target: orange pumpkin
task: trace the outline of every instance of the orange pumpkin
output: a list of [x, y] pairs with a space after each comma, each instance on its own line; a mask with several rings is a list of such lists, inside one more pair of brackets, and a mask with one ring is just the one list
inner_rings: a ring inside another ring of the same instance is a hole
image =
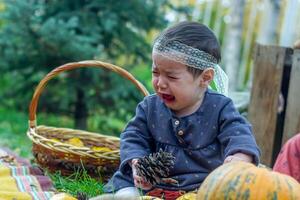
[[261, 199], [268, 200], [280, 199], [289, 200], [300, 200], [300, 184], [292, 177], [276, 172], [270, 171], [269, 169], [257, 167], [252, 164], [244, 162], [230, 162], [219, 167], [212, 172], [204, 181], [198, 191], [196, 200], [226, 200], [224, 199], [240, 200], [244, 199], [251, 200], [257, 200]]

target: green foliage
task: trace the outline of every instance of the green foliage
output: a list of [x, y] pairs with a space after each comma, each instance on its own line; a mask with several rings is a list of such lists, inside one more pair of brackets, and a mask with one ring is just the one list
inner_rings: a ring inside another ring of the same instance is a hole
[[[22, 112], [20, 112], [6, 108], [0, 107], [0, 147], [7, 147], [11, 149], [21, 156], [29, 158], [32, 158], [31, 149], [31, 142], [29, 138], [28, 138], [26, 134], [28, 127], [28, 116]], [[65, 116], [58, 117], [52, 114], [53, 115], [41, 113], [38, 117], [38, 125], [46, 125], [60, 127], [72, 127], [73, 123], [73, 120]]]
[[[23, 113], [12, 110], [5, 109], [0, 107], [0, 147], [8, 147], [21, 156], [29, 159], [33, 159], [31, 152], [31, 145], [32, 143], [26, 134], [28, 123], [27, 125], [28, 116]], [[61, 176], [60, 172], [53, 174], [48, 174], [52, 180], [56, 189], [62, 192], [66, 192], [71, 194], [76, 197], [77, 192], [82, 192], [86, 194], [90, 197], [94, 197], [103, 193], [103, 184], [101, 180], [96, 180], [90, 177], [85, 170], [81, 171], [78, 171], [68, 177]], [[38, 116], [38, 120], [39, 124], [62, 127], [68, 127], [72, 126], [73, 120], [67, 117], [63, 116], [58, 117], [54, 115], [46, 115], [42, 113]]]
[[152, 83], [151, 80], [152, 76], [151, 67], [150, 67], [146, 65], [138, 65], [134, 67], [133, 67], [131, 71], [135, 76], [137, 80], [143, 80], [143, 83], [150, 93], [153, 93]]
[[[32, 143], [26, 134], [28, 127], [28, 115], [22, 112], [6, 108], [0, 107], [0, 147], [7, 147], [11, 149], [21, 156], [32, 159], [31, 149]], [[88, 122], [88, 126], [87, 130], [98, 133], [109, 135], [119, 136], [119, 134], [123, 129], [127, 121], [121, 119], [112, 112], [107, 115], [102, 114], [104, 113], [95, 112], [96, 114], [89, 117]], [[74, 120], [67, 116], [48, 113], [48, 114], [42, 112], [37, 115], [37, 125], [44, 125], [49, 126], [70, 128], [74, 127]], [[129, 115], [128, 120], [133, 115]], [[119, 112], [125, 112], [125, 110]]]
[[[21, 0], [4, 0], [5, 9], [0, 14], [0, 20], [3, 24], [0, 28], [0, 73], [5, 75], [6, 86], [1, 86], [0, 103], [8, 107], [14, 107], [26, 112], [34, 89], [42, 78], [54, 68], [66, 63], [82, 60], [98, 59], [115, 64], [122, 57], [131, 57], [122, 64], [129, 72], [133, 67], [142, 65], [151, 66], [150, 61], [151, 44], [147, 38], [148, 33], [154, 30], [160, 30], [166, 26], [168, 22], [165, 18], [167, 8], [177, 10], [165, 0], [151, 1], [136, 0], [132, 1], [103, 1], [91, 0], [87, 1], [75, 0], [68, 0], [64, 1], [54, 0], [50, 1], [40, 0], [27, 1]], [[39, 104], [39, 112], [43, 112], [67, 115], [74, 118], [74, 125], [78, 127], [79, 121], [86, 121], [88, 117], [100, 111], [105, 116], [111, 112], [119, 119], [126, 121], [131, 116], [137, 103], [142, 98], [138, 91], [129, 83], [123, 84], [124, 80], [105, 70], [87, 69], [80, 69], [61, 74], [53, 78], [48, 84], [42, 94]], [[100, 123], [100, 127], [105, 126], [109, 119]]]
[[30, 141], [27, 137], [26, 135], [27, 125], [27, 120], [28, 122], [27, 116], [24, 115], [26, 114], [13, 112], [10, 110], [4, 109], [0, 107], [0, 145], [2, 147], [8, 147], [16, 152], [22, 156], [27, 157], [31, 157], [30, 152], [31, 152], [31, 148]]
[[86, 194], [89, 198], [94, 197], [103, 193], [103, 183], [100, 181], [92, 178], [88, 175], [86, 171], [82, 170], [84, 171], [78, 171], [71, 175], [67, 177], [62, 176], [59, 172], [58, 172], [54, 174], [48, 174], [52, 180], [55, 188], [59, 191], [61, 192], [65, 192], [72, 195], [72, 196], [76, 197], [78, 192], [80, 192]]

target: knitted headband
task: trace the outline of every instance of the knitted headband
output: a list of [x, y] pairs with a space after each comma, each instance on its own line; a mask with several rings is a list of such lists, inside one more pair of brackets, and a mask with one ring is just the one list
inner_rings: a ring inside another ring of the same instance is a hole
[[153, 53], [159, 54], [170, 59], [188, 66], [199, 69], [204, 70], [208, 68], [213, 68], [215, 71], [215, 75], [213, 81], [216, 91], [227, 96], [228, 92], [228, 78], [226, 74], [218, 64], [217, 59], [213, 56], [203, 51], [189, 46], [184, 44], [177, 41], [169, 41], [167, 42], [166, 38], [162, 37], [156, 40], [153, 47]]

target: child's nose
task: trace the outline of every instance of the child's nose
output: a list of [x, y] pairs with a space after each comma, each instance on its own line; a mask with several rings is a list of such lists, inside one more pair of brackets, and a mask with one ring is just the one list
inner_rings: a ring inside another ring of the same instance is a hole
[[160, 88], [166, 88], [167, 86], [167, 85], [164, 79], [162, 78], [164, 77], [158, 77], [157, 86]]

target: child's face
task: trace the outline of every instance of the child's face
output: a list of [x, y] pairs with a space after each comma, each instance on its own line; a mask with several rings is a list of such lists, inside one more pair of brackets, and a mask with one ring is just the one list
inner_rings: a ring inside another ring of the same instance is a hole
[[152, 82], [154, 89], [157, 94], [163, 101], [177, 116], [183, 116], [191, 114], [197, 110], [200, 106], [203, 95], [206, 88], [202, 87], [202, 76], [197, 77], [193, 77], [193, 75], [187, 71], [187, 66], [179, 62], [174, 61], [167, 58], [161, 55], [153, 53], [152, 58], [153, 58], [152, 75]]

